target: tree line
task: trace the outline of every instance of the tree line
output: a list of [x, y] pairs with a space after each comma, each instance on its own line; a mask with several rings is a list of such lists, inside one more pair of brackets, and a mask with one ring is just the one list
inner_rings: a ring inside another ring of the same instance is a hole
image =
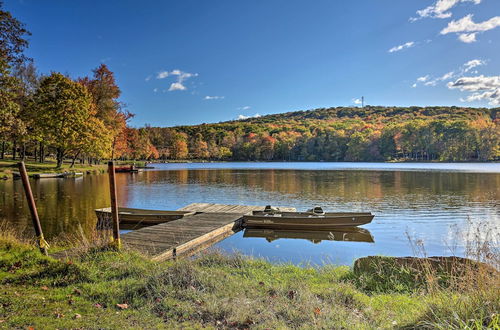
[[400, 160], [427, 161], [481, 161], [498, 160], [500, 156], [500, 145], [499, 122], [497, 118], [498, 109], [487, 109], [448, 107], [403, 108], [399, 107], [368, 107], [362, 108], [334, 108], [295, 112], [258, 118], [214, 124], [207, 124], [169, 128], [153, 127], [144, 127], [139, 130], [145, 130], [161, 159], [183, 159], [188, 158], [214, 160], [263, 161], [377, 161]]

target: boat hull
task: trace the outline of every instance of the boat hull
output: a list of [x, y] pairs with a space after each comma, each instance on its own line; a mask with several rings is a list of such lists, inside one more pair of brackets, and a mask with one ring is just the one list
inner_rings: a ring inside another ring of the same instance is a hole
[[244, 237], [264, 238], [269, 242], [279, 239], [306, 239], [316, 244], [323, 240], [336, 241], [341, 241], [364, 242], [373, 243], [374, 241], [373, 237], [369, 231], [365, 229], [356, 227], [341, 227], [331, 231], [329, 230], [285, 230], [275, 229], [249, 228], [245, 229], [243, 236]]
[[280, 216], [258, 215], [247, 215], [243, 217], [243, 225], [248, 228], [260, 228], [283, 229], [321, 230], [333, 230], [340, 227], [351, 227], [358, 226], [370, 223], [375, 215], [364, 213], [362, 214], [358, 213], [350, 214], [344, 213], [340, 215], [310, 216], [290, 216], [285, 213]]
[[[151, 210], [127, 208], [118, 208], [119, 218], [120, 224], [138, 224], [146, 226], [159, 224], [179, 219], [185, 216], [195, 214], [195, 212], [187, 211], [169, 211]], [[111, 222], [112, 217], [111, 212], [111, 208], [95, 209], [98, 220], [98, 227], [100, 228], [108, 226]]]
[[64, 173], [38, 173], [40, 174], [35, 174], [34, 173], [33, 178], [37, 179], [48, 178], [60, 178], [64, 177], [63, 174]]

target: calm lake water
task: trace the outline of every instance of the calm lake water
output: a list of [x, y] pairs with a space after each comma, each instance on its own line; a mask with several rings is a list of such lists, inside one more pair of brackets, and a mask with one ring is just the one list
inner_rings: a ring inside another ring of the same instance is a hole
[[[423, 242], [428, 255], [463, 254], [464, 239], [457, 231], [466, 231], [479, 223], [486, 224], [497, 234], [500, 226], [500, 164], [344, 163], [326, 163], [215, 163], [155, 164], [155, 169], [133, 174], [117, 173], [118, 197], [121, 206], [152, 209], [177, 209], [190, 203], [199, 202], [233, 204], [291, 206], [304, 210], [317, 205], [331, 211], [369, 211], [377, 215], [372, 222], [356, 232], [304, 233], [265, 231], [243, 231], [220, 242], [215, 247], [229, 252], [238, 251], [244, 254], [264, 257], [277, 262], [350, 264], [356, 258], [368, 255], [385, 255], [402, 256], [414, 254], [407, 236]], [[82, 178], [70, 179], [47, 179], [32, 181], [43, 228], [49, 239], [63, 233], [89, 233], [96, 224], [94, 209], [109, 206], [108, 175], [89, 175]], [[9, 180], [0, 183], [0, 219], [18, 228], [29, 230], [31, 224], [21, 182]]]

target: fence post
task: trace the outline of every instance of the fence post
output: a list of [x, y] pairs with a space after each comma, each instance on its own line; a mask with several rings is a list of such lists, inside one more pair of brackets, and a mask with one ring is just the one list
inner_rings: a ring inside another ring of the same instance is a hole
[[29, 181], [28, 176], [24, 162], [20, 162], [18, 165], [23, 185], [24, 189], [27, 199], [35, 232], [40, 250], [44, 255], [48, 255], [48, 251], [49, 245], [45, 240], [43, 234], [39, 218], [35, 202], [30, 185]]
[[112, 242], [116, 248], [120, 249], [121, 245], [119, 227], [119, 219], [117, 201], [116, 182], [115, 178], [115, 174], [114, 161], [110, 161], [108, 164], [109, 181], [110, 189], [111, 208], [113, 232]]

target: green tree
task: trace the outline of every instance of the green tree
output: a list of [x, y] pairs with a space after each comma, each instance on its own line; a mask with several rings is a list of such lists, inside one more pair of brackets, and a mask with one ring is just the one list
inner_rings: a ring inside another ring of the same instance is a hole
[[59, 73], [52, 73], [50, 76], [43, 78], [38, 89], [33, 98], [33, 104], [38, 118], [37, 124], [44, 137], [45, 141], [56, 148], [57, 152], [57, 167], [61, 167], [63, 162], [64, 157], [71, 153], [79, 152], [88, 142], [85, 138], [92, 134], [97, 135], [101, 132], [95, 127], [96, 122], [93, 118], [95, 111], [92, 106], [92, 98], [84, 86]]
[[[20, 107], [17, 103], [16, 92], [19, 87], [19, 81], [11, 75], [13, 66], [20, 65], [29, 59], [24, 55], [24, 51], [28, 44], [26, 37], [30, 35], [22, 23], [15, 18], [7, 11], [3, 10], [3, 3], [0, 1], [0, 137], [2, 140], [2, 149], [1, 156], [4, 157], [5, 143], [6, 140], [15, 136], [25, 133], [25, 124], [19, 119]], [[15, 157], [15, 151], [13, 156]]]

